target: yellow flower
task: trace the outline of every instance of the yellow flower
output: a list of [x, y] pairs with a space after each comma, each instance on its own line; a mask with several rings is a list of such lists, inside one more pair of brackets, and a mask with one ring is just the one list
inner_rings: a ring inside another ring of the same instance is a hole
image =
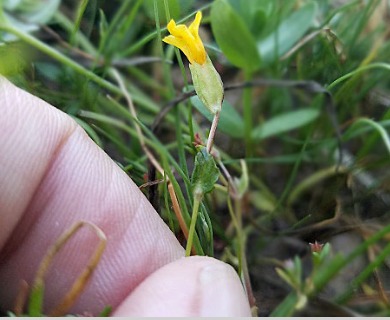
[[176, 47], [180, 49], [187, 57], [191, 64], [195, 63], [202, 65], [206, 62], [206, 57], [207, 55], [202, 42], [198, 34], [200, 22], [202, 18], [202, 13], [198, 11], [193, 22], [188, 26], [181, 24], [177, 25], [173, 19], [168, 23], [167, 28], [171, 35], [164, 38], [163, 41]]
[[214, 114], [215, 114], [221, 110], [224, 93], [223, 84], [219, 75], [212, 63], [205, 50], [202, 42], [198, 34], [200, 22], [202, 18], [202, 13], [198, 11], [193, 22], [188, 27], [182, 24], [178, 25], [172, 20], [168, 23], [167, 28], [171, 34], [163, 39], [163, 41], [179, 48], [187, 57], [190, 63], [189, 67], [191, 72], [194, 88], [201, 102]]

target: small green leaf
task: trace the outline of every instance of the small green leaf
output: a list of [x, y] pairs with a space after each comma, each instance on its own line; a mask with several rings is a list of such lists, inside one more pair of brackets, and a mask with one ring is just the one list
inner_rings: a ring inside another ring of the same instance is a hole
[[216, 165], [214, 158], [207, 151], [205, 147], [201, 147], [195, 158], [194, 168], [191, 180], [194, 193], [199, 195], [203, 195], [213, 190], [215, 184], [219, 177], [220, 172]]
[[211, 24], [213, 33], [217, 43], [230, 62], [234, 65], [243, 69], [247, 72], [254, 72], [260, 67], [261, 61], [259, 53], [256, 47], [255, 41], [247, 26], [242, 18], [232, 8], [225, 0], [218, 0], [213, 3], [211, 10]]
[[310, 2], [299, 10], [295, 12], [285, 19], [275, 31], [267, 37], [258, 43], [258, 50], [261, 55], [264, 64], [273, 62], [286, 53], [299, 41], [312, 25], [317, 11], [317, 4], [314, 2]]
[[[220, 118], [218, 126], [218, 130], [232, 137], [237, 138], [243, 138], [244, 126], [242, 118], [233, 106], [226, 101], [223, 101], [222, 108], [220, 115]], [[211, 122], [213, 119], [213, 115], [204, 105], [196, 95], [191, 98], [191, 102], [196, 109]]]
[[306, 108], [295, 111], [288, 112], [281, 115], [276, 116], [265, 122], [253, 130], [253, 139], [260, 140], [286, 132], [303, 126], [313, 121], [319, 116], [320, 112], [318, 109]]

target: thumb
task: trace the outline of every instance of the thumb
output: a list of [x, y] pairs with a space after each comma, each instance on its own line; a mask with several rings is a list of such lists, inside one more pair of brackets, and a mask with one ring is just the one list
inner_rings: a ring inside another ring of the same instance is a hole
[[182, 316], [192, 316], [251, 316], [249, 304], [237, 274], [231, 266], [212, 258], [195, 256], [181, 259], [164, 266], [145, 279], [115, 311], [113, 316]]

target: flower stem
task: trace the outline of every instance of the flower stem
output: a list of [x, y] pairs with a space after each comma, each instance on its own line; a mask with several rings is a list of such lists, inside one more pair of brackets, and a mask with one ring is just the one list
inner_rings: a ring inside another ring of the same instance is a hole
[[186, 250], [185, 256], [187, 257], [190, 256], [192, 247], [193, 239], [194, 236], [196, 223], [199, 209], [199, 207], [202, 196], [196, 195], [195, 194], [194, 199], [193, 208], [191, 221]]
[[206, 148], [208, 153], [210, 153], [214, 142], [214, 139], [220, 116], [220, 111], [217, 111], [214, 116], [210, 130], [207, 142], [207, 144]]

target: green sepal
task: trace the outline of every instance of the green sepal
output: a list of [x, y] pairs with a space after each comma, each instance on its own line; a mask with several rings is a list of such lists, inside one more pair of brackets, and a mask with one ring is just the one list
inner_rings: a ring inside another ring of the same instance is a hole
[[216, 70], [210, 59], [207, 54], [206, 62], [202, 65], [195, 62], [189, 65], [194, 86], [196, 93], [203, 104], [214, 114], [220, 111], [222, 107], [222, 103], [224, 94], [223, 84], [219, 74]]

